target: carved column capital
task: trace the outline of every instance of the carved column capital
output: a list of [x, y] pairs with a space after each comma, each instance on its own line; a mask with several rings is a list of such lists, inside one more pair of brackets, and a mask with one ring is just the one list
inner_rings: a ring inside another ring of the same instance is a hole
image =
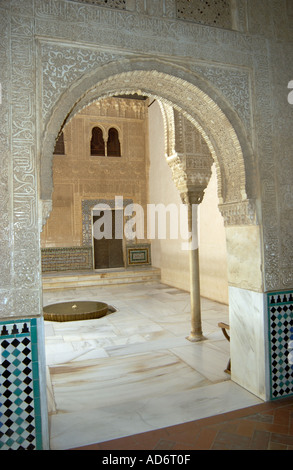
[[184, 155], [180, 155], [176, 154], [173, 156], [168, 158], [167, 161], [171, 169], [172, 173], [172, 178], [180, 194], [181, 199], [184, 204], [200, 204], [202, 201], [204, 196], [204, 192], [207, 186], [209, 178], [197, 168], [188, 168], [187, 161], [187, 157]]
[[203, 199], [204, 195], [204, 190], [205, 192], [206, 187], [202, 187], [198, 187], [188, 188], [185, 192], [181, 192], [180, 195], [183, 204], [189, 205], [193, 205], [193, 204], [197, 205], [201, 203]]

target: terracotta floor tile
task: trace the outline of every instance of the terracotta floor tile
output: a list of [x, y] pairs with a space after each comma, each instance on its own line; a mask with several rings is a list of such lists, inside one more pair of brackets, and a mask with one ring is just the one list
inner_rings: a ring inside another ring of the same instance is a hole
[[250, 448], [250, 440], [248, 437], [244, 436], [237, 435], [230, 433], [220, 431], [217, 435], [215, 440], [211, 448], [213, 450], [249, 450]]
[[270, 440], [270, 433], [266, 431], [255, 431], [253, 434], [251, 441], [250, 448], [252, 450], [267, 450]]
[[284, 434], [272, 433], [271, 436], [271, 441], [274, 442], [283, 444], [293, 446], [293, 436]]
[[169, 439], [175, 441], [177, 446], [180, 446], [178, 445], [193, 447], [198, 435], [200, 432], [199, 430], [196, 432], [183, 432], [183, 431], [179, 433], [170, 434]]
[[258, 413], [248, 417], [249, 421], [252, 421], [266, 423], [272, 423], [274, 422], [274, 418], [273, 414], [259, 413]]
[[194, 446], [190, 444], [178, 443], [177, 442], [173, 449], [174, 451], [177, 450], [186, 451], [190, 450], [191, 451], [196, 450]]
[[213, 427], [209, 427], [211, 428], [205, 428], [200, 432], [195, 441], [194, 445], [195, 449], [202, 450], [207, 450], [211, 449], [214, 442], [218, 433], [218, 430]]
[[171, 441], [164, 439], [160, 439], [158, 443], [155, 445], [154, 450], [172, 450], [174, 447], [176, 443], [175, 441]]
[[255, 429], [259, 431], [265, 431], [273, 433], [273, 432], [278, 433], [287, 433], [288, 431], [288, 426], [284, 426], [276, 424], [263, 422], [259, 422], [247, 420], [249, 422], [253, 424], [254, 424]]
[[268, 450], [287, 450], [287, 446], [285, 445], [273, 442], [270, 442], [268, 446]]
[[286, 409], [279, 409], [275, 411], [274, 418], [274, 423], [277, 424], [289, 426], [290, 416], [289, 411]]
[[245, 436], [250, 437], [252, 436], [254, 431], [255, 431], [255, 424], [247, 420], [240, 420], [238, 426], [238, 434]]

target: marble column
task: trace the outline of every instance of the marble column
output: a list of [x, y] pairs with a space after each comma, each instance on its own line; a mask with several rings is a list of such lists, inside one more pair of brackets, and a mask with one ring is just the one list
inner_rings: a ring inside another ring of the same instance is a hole
[[[190, 274], [191, 321], [191, 331], [187, 339], [193, 342], [201, 341], [205, 339], [202, 332], [201, 312], [200, 291], [199, 254], [198, 241], [198, 231], [197, 210], [198, 206], [202, 201], [204, 196], [204, 192], [208, 184], [211, 174], [212, 159], [209, 153], [206, 157], [209, 163], [204, 168], [199, 164], [197, 164], [197, 159], [195, 154], [193, 160], [191, 156], [187, 156], [183, 153], [176, 153], [167, 158], [168, 165], [170, 166], [172, 173], [172, 178], [179, 192], [182, 202], [188, 209], [188, 232], [193, 235], [189, 240]], [[186, 140], [191, 136], [186, 134]]]
[[203, 197], [203, 190], [198, 191], [189, 191], [183, 196], [182, 194], [182, 202], [187, 203], [188, 211], [188, 225], [189, 233], [192, 235], [189, 240], [190, 279], [190, 290], [191, 312], [191, 330], [189, 335], [186, 339], [192, 342], [198, 342], [204, 340], [205, 338], [202, 331], [201, 308], [200, 289], [200, 276], [199, 255], [198, 232], [198, 206]]

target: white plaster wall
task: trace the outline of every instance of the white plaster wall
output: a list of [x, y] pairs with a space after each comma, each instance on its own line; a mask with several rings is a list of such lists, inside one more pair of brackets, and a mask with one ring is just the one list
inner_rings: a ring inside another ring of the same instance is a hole
[[223, 303], [228, 304], [228, 278], [226, 240], [226, 236], [223, 218], [218, 209], [217, 182], [215, 167], [213, 165], [213, 172], [202, 202], [199, 207], [199, 237], [200, 243], [199, 247], [201, 288], [201, 293], [203, 297], [211, 298]]
[[[150, 159], [149, 182], [149, 204], [157, 204], [161, 203], [167, 206], [169, 204], [176, 204], [180, 207], [181, 201], [178, 191], [172, 179], [171, 171], [166, 161], [165, 156], [164, 128], [160, 108], [156, 101], [149, 107], [149, 151]], [[152, 264], [161, 269], [161, 276], [162, 282], [185, 290], [189, 290], [189, 261], [188, 252], [181, 249], [181, 239], [175, 240], [168, 239], [164, 240], [154, 239], [152, 242]]]
[[[200, 207], [199, 217], [201, 289], [202, 296], [224, 303], [228, 303], [228, 290], [225, 233], [223, 220], [217, 206], [217, 183], [214, 171], [203, 201]], [[166, 205], [171, 204], [181, 205], [179, 193], [172, 180], [171, 171], [165, 159], [164, 127], [159, 105], [156, 101], [149, 107], [149, 148], [150, 160], [149, 183], [149, 204], [156, 204], [162, 203]], [[182, 238], [177, 240], [152, 240], [152, 264], [161, 269], [161, 278], [164, 283], [189, 291], [190, 278], [189, 273], [189, 257], [187, 251], [182, 250]]]

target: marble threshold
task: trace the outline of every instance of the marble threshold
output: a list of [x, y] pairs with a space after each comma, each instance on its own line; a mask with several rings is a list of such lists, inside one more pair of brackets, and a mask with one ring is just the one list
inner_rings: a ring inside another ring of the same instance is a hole
[[199, 343], [192, 343], [186, 340], [190, 327], [190, 299], [188, 293], [155, 281], [147, 284], [142, 283], [94, 286], [83, 288], [43, 291], [44, 306], [50, 303], [77, 300], [100, 300], [113, 306], [117, 311], [99, 319], [62, 323], [45, 321], [45, 340], [51, 450], [65, 450], [136, 434], [216, 415], [262, 403], [259, 399], [234, 383], [224, 371], [229, 358], [229, 345], [218, 326], [219, 321], [229, 322], [228, 306], [207, 299], [201, 298], [203, 330], [206, 340]]

